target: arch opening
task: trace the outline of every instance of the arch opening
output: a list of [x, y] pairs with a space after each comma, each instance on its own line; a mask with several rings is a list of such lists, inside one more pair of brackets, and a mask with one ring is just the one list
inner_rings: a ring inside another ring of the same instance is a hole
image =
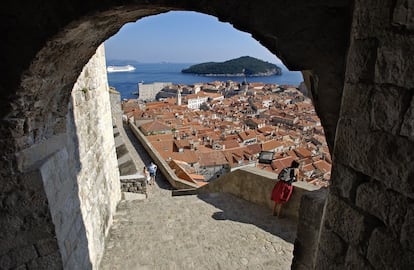
[[[71, 23], [52, 38], [38, 51], [27, 71], [22, 75], [20, 84], [15, 92], [15, 97], [11, 103], [12, 111], [8, 108], [5, 112], [2, 127], [2, 134], [10, 134], [5, 141], [9, 142], [2, 146], [3, 151], [12, 164], [4, 170], [4, 174], [20, 181], [28, 175], [39, 171], [39, 164], [44, 165], [46, 159], [49, 165], [64, 167], [69, 171], [62, 173], [73, 180], [81, 170], [82, 165], [76, 164], [67, 166], [63, 161], [72, 158], [76, 161], [84, 159], [80, 153], [72, 153], [67, 145], [80, 143], [67, 138], [73, 135], [73, 131], [67, 129], [67, 121], [72, 121], [68, 114], [68, 101], [75, 82], [85, 65], [101, 43], [107, 38], [115, 33], [125, 23], [146, 16], [176, 9], [182, 9], [182, 6], [146, 6], [144, 8], [131, 6], [120, 7], [86, 17], [74, 17]], [[251, 11], [242, 11], [240, 17], [235, 17], [231, 13], [215, 14], [221, 19], [233, 22], [236, 27], [251, 33], [271, 50], [279, 55], [286, 53], [286, 63], [300, 70], [311, 67], [309, 60], [299, 63], [296, 58], [286, 52], [291, 51], [274, 36], [278, 29], [274, 31], [269, 30], [268, 22], [257, 25], [249, 20], [245, 20], [247, 15]], [[84, 263], [95, 265], [100, 255], [92, 254], [90, 258], [85, 258]], [[186, 8], [206, 13], [213, 13], [206, 7], [195, 6]], [[45, 185], [42, 178], [45, 171], [40, 170], [40, 176], [39, 185]], [[335, 53], [334, 57], [342, 59], [343, 55]], [[323, 73], [323, 67], [315, 67], [317, 71]], [[44, 202], [46, 196], [38, 189], [39, 196], [43, 196]], [[51, 177], [57, 179], [62, 176], [53, 175]], [[45, 210], [49, 213], [48, 206], [44, 205]], [[101, 229], [105, 232], [106, 228], [104, 224]], [[332, 125], [332, 120], [328, 118], [328, 122]], [[257, 10], [258, 14], [263, 10]], [[86, 97], [85, 91], [81, 91]], [[289, 61], [290, 56], [294, 59]]]

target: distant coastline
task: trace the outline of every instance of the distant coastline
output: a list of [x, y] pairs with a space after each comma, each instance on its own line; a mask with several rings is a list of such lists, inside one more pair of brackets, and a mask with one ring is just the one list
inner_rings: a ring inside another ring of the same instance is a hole
[[[229, 77], [221, 76], [210, 76], [181, 73], [181, 70], [193, 64], [194, 63], [142, 63], [132, 60], [107, 60], [107, 65], [126, 65], [131, 64], [137, 69], [130, 72], [120, 72], [108, 73], [108, 77], [109, 85], [115, 88], [120, 92], [122, 98], [137, 98], [132, 93], [137, 91], [138, 83], [143, 81], [144, 83], [165, 82], [170, 82], [174, 84], [186, 84], [190, 85], [198, 83], [203, 83], [215, 81], [226, 81], [230, 80], [238, 82], [244, 82], [244, 76], [233, 76]], [[291, 85], [298, 86], [303, 80], [301, 72], [290, 71], [284, 68], [282, 75], [248, 77], [247, 82], [262, 82], [266, 84], [270, 84]]]
[[244, 56], [236, 59], [232, 59], [224, 62], [209, 62], [193, 65], [188, 68], [182, 70], [181, 73], [188, 73], [206, 76], [238, 77], [270, 76], [277, 75], [282, 75], [282, 69], [276, 65], [268, 62], [263, 61], [259, 59], [248, 56]]

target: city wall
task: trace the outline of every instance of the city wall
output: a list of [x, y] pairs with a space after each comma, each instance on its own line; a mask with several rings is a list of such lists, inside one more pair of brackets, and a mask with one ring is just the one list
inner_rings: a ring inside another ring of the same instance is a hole
[[[224, 175], [204, 186], [198, 189], [197, 193], [224, 192], [232, 194], [238, 197], [267, 208], [272, 211], [274, 203], [271, 199], [271, 194], [274, 186], [277, 181], [274, 174], [269, 172], [263, 171], [257, 168], [246, 167]], [[293, 219], [298, 219], [301, 199], [304, 194], [309, 191], [314, 191], [320, 188], [302, 181], [300, 181], [293, 183], [294, 189], [291, 198], [287, 204], [285, 204], [282, 210], [282, 214]]]
[[[101, 147], [72, 135], [78, 133], [66, 129], [69, 110], [68, 103], [71, 90], [82, 69], [101, 43], [117, 32], [121, 26], [146, 16], [177, 9], [197, 11], [217, 16], [220, 21], [229, 22], [237, 28], [249, 33], [272, 52], [277, 54], [289, 68], [302, 71], [326, 133], [328, 144], [333, 151], [333, 168], [332, 183], [325, 208], [316, 260], [304, 269], [412, 269], [414, 248], [413, 172], [414, 168], [413, 47], [413, 6], [410, 0], [361, 1], [333, 0], [315, 1], [217, 1], [126, 1], [121, 8], [118, 1], [46, 1], [40, 10], [17, 0], [15, 5], [7, 5], [1, 16], [4, 29], [9, 35], [1, 44], [3, 65], [1, 81], [0, 164], [1, 225], [0, 260], [3, 268], [29, 268], [58, 269], [69, 264], [72, 256], [79, 253], [78, 264], [95, 261], [99, 257], [95, 251], [82, 253], [88, 226], [76, 221], [80, 214], [72, 210], [62, 225], [56, 221], [56, 211], [48, 201], [53, 183], [69, 181], [59, 198], [80, 193], [78, 174], [85, 168], [92, 168], [101, 157]], [[59, 227], [76, 228], [75, 238], [68, 237], [63, 247]], [[80, 209], [80, 196], [73, 195], [62, 207], [66, 209]], [[94, 149], [82, 157], [71, 147], [76, 143]], [[90, 124], [105, 117], [97, 114], [95, 119], [85, 111], [84, 117], [91, 117]], [[78, 127], [80, 132], [85, 132], [87, 125]], [[96, 185], [97, 190], [108, 187]], [[73, 255], [64, 255], [68, 250]], [[291, 20], [289, 24], [279, 23]], [[104, 143], [98, 138], [97, 144]], [[82, 185], [89, 182], [83, 179]]]
[[[89, 269], [97, 266], [101, 259], [104, 247], [104, 239], [111, 225], [116, 206], [120, 199], [120, 184], [112, 129], [111, 112], [105, 67], [104, 47], [100, 46], [95, 54], [84, 68], [73, 88], [65, 125], [61, 129], [61, 133], [16, 154], [20, 170], [26, 174], [22, 179], [30, 187], [28, 197], [35, 190], [44, 195], [43, 199], [38, 195], [38, 202], [45, 206], [49, 206], [50, 212], [45, 209], [43, 215], [49, 216], [53, 222], [54, 228], [47, 224], [38, 224], [39, 228], [32, 236], [33, 244], [18, 250], [10, 250], [0, 261], [11, 261], [1, 266], [8, 269], [26, 264], [30, 267], [37, 267], [41, 269], [58, 268], [62, 266], [67, 269]], [[31, 214], [40, 217], [34, 220], [41, 220], [39, 209]], [[12, 246], [21, 244], [17, 242], [8, 244]], [[43, 187], [44, 191], [40, 192]]]
[[[72, 147], [77, 152], [79, 163], [78, 172], [76, 176], [76, 181], [79, 187], [78, 195], [80, 202], [80, 208], [85, 228], [90, 260], [94, 268], [98, 266], [104, 250], [104, 241], [112, 222], [112, 217], [121, 198], [119, 174], [113, 134], [111, 109], [105, 61], [105, 51], [102, 44], [95, 54], [84, 68], [72, 90], [73, 124], [68, 132], [78, 143]], [[77, 269], [85, 269], [81, 267]]]
[[337, 127], [333, 157], [332, 185], [328, 197], [319, 239], [319, 246], [314, 268], [322, 269], [414, 269], [414, 91], [414, 49], [413, 22], [414, 6], [412, 1], [355, 1], [351, 29], [351, 37], [347, 60], [344, 89], [340, 117]]
[[152, 148], [150, 143], [136, 125], [130, 121], [128, 124], [136, 137], [140, 141], [147, 152], [152, 158], [154, 163], [158, 165], [158, 169], [175, 189], [186, 189], [199, 187], [195, 184], [182, 180], [176, 176], [167, 163], [157, 151], [156, 149]]

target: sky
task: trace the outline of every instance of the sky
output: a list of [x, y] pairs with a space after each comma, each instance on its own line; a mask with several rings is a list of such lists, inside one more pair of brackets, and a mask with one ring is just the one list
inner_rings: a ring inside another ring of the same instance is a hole
[[279, 59], [265, 48], [249, 34], [235, 29], [231, 24], [219, 22], [216, 17], [194, 12], [180, 11], [171, 12], [143, 18], [134, 23], [129, 23], [123, 26], [117, 34], [113, 36], [105, 42], [106, 56], [108, 60], [133, 60], [144, 63], [157, 63], [161, 62], [182, 63], [220, 62], [244, 56], [251, 56], [266, 61], [277, 64], [281, 63]]

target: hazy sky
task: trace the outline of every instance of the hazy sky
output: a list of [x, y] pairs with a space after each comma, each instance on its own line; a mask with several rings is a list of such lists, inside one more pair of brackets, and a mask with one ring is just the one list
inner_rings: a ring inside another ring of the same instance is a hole
[[221, 61], [228, 60], [242, 56], [250, 56], [258, 58], [262, 60], [274, 63], [280, 63], [280, 60], [252, 38], [250, 34], [236, 30], [228, 23], [219, 22], [216, 17], [194, 12], [183, 12], [170, 12], [154, 16], [146, 17], [134, 23], [130, 23], [123, 26], [119, 32], [105, 42], [107, 60], [120, 59], [134, 60], [145, 63], [161, 62], [188, 63], [197, 63], [211, 61]]

